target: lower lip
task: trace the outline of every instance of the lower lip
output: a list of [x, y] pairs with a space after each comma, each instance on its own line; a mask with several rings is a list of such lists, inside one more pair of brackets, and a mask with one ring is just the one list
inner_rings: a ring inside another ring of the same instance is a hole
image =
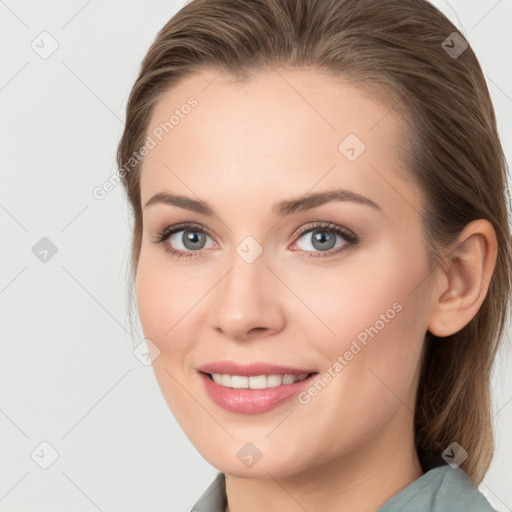
[[311, 381], [319, 374], [313, 374], [301, 381], [297, 382], [264, 389], [246, 389], [248, 388], [237, 389], [223, 386], [213, 381], [208, 374], [200, 372], [200, 377], [203, 381], [208, 395], [216, 404], [228, 411], [245, 414], [261, 414], [269, 411], [295, 396], [308, 386], [311, 385]]

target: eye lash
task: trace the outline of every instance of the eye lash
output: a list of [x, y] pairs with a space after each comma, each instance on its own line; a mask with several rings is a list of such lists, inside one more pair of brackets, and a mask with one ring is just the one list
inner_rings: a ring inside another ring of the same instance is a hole
[[199, 225], [191, 223], [182, 223], [165, 227], [164, 229], [160, 230], [155, 233], [155, 239], [151, 242], [157, 244], [162, 244], [164, 251], [176, 257], [194, 258], [200, 256], [201, 251], [182, 251], [176, 250], [164, 243], [170, 236], [177, 232], [184, 230], [190, 230], [199, 231], [211, 236], [209, 232]]
[[343, 235], [347, 240], [355, 243], [359, 240], [351, 231], [344, 227], [331, 223], [327, 223], [317, 222], [302, 227], [297, 231], [297, 236], [300, 236], [308, 232], [316, 229], [321, 228], [328, 232], [333, 232], [337, 234]]
[[[308, 257], [319, 258], [327, 258], [332, 257], [341, 252], [347, 251], [356, 246], [359, 242], [359, 238], [351, 231], [341, 226], [331, 223], [315, 222], [315, 223], [304, 226], [299, 229], [295, 236], [296, 239], [309, 232], [320, 229], [326, 232], [339, 235], [349, 244], [334, 251], [317, 252], [309, 251], [298, 251], [307, 253]], [[170, 236], [177, 232], [184, 230], [196, 231], [204, 233], [211, 237], [212, 235], [200, 225], [192, 223], [182, 223], [166, 227], [156, 232], [155, 237], [151, 242], [157, 244], [162, 244], [164, 251], [178, 258], [182, 257], [191, 258], [199, 257], [202, 251], [184, 251], [176, 250], [164, 243]]]
[[344, 252], [353, 248], [359, 243], [359, 238], [351, 231], [343, 227], [336, 224], [330, 223], [315, 222], [315, 223], [307, 225], [299, 229], [296, 236], [297, 239], [309, 232], [322, 228], [322, 230], [329, 233], [336, 234], [344, 238], [348, 245], [337, 249], [338, 250], [321, 252], [301, 251], [302, 252], [307, 252], [308, 257], [317, 258], [329, 258], [337, 255], [341, 252]]
[[153, 241], [153, 243], [159, 243], [163, 242], [173, 234], [176, 232], [186, 229], [187, 230], [192, 230], [201, 231], [207, 234], [210, 234], [200, 226], [195, 224], [187, 223], [175, 224], [177, 225], [168, 226], [161, 230], [156, 232], [155, 235], [156, 240]]

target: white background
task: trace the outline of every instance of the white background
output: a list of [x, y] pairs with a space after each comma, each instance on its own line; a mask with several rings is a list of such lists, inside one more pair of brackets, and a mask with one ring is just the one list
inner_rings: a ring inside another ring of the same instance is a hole
[[[42, 511], [187, 511], [207, 487], [218, 471], [202, 459], [180, 429], [164, 401], [152, 371], [133, 356], [126, 307], [126, 281], [131, 231], [123, 189], [119, 186], [100, 202], [93, 197], [92, 190], [116, 172], [115, 149], [122, 132], [126, 101], [140, 63], [156, 33], [185, 2], [167, 1], [76, 0], [68, 1], [7, 0], [0, 3], [0, 43], [3, 51], [0, 72], [0, 159], [2, 182], [0, 189], [1, 262], [0, 269], [0, 510], [4, 512]], [[512, 0], [434, 2], [451, 19], [476, 52], [488, 81], [508, 162], [512, 154]], [[493, 378], [497, 454], [480, 489], [495, 509], [504, 512], [512, 509], [512, 388], [509, 332]], [[43, 60], [30, 45], [45, 30], [59, 43], [56, 52]], [[42, 469], [30, 455], [45, 440], [60, 454], [48, 469]], [[48, 237], [59, 250], [46, 264], [35, 257], [31, 248], [43, 237]]]

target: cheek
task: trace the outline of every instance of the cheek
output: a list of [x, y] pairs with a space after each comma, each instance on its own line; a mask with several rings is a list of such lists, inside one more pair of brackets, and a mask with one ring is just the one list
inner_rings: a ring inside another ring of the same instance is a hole
[[[425, 292], [423, 286], [418, 286], [427, 275], [427, 268], [418, 249], [418, 254], [414, 257], [404, 252], [406, 243], [396, 239], [392, 241], [383, 239], [370, 248], [356, 252], [340, 264], [339, 268], [316, 269], [295, 276], [293, 285], [298, 294], [307, 298], [308, 305], [336, 335], [344, 340], [354, 338], [374, 325], [381, 334], [396, 329], [403, 324], [406, 317], [415, 313], [421, 318], [426, 305], [425, 297], [420, 295]], [[364, 340], [364, 333], [360, 338]]]
[[[180, 331], [187, 322], [187, 313], [197, 301], [197, 291], [177, 268], [166, 264], [165, 259], [154, 251], [142, 249], [137, 270], [136, 289], [137, 305], [141, 323], [145, 336], [154, 342], [162, 352], [171, 346], [170, 341], [176, 333]], [[172, 347], [179, 348], [173, 342]]]
[[180, 424], [185, 429], [185, 420], [197, 413], [189, 395], [180, 383], [184, 382], [185, 369], [188, 363], [188, 354], [192, 344], [190, 340], [194, 338], [192, 331], [195, 321], [193, 305], [198, 302], [198, 288], [190, 285], [190, 278], [186, 278], [183, 273], [167, 264], [164, 258], [152, 252], [141, 250], [137, 271], [136, 286], [137, 307], [144, 337], [149, 339], [158, 347], [160, 354], [153, 362], [152, 367], [166, 402]]
[[317, 293], [308, 294], [310, 306], [334, 333], [315, 338], [320, 351], [328, 357], [327, 365], [332, 365], [342, 357], [342, 369], [338, 366], [338, 372], [345, 374], [344, 385], [350, 387], [354, 397], [365, 397], [371, 402], [376, 402], [375, 397], [384, 394], [389, 394], [386, 385], [400, 396], [409, 388], [418, 364], [427, 324], [426, 277], [428, 273], [426, 263], [422, 258], [419, 250], [416, 258], [404, 257], [404, 247], [399, 243], [389, 243], [362, 254], [349, 266], [344, 267], [337, 278], [336, 271], [331, 271], [329, 281], [317, 280]]
[[[161, 274], [158, 265], [152, 265], [150, 259], [142, 251], [140, 257], [137, 271], [136, 288], [137, 305], [140, 319], [143, 330], [146, 337], [153, 339], [153, 337], [158, 338], [165, 332], [164, 320], [168, 306], [167, 302], [172, 293], [168, 285], [166, 276]], [[163, 291], [168, 288], [168, 297]]]
[[189, 378], [192, 361], [198, 341], [204, 337], [200, 332], [207, 323], [207, 316], [212, 305], [209, 293], [219, 278], [216, 272], [207, 266], [172, 261], [164, 251], [158, 251], [153, 247], [142, 247], [137, 270], [136, 288], [137, 306], [144, 337], [150, 339], [158, 348], [161, 354], [153, 362], [154, 371], [167, 398], [172, 400], [174, 396], [181, 397], [183, 392], [177, 382], [169, 378], [169, 372], [180, 381], [184, 378]]

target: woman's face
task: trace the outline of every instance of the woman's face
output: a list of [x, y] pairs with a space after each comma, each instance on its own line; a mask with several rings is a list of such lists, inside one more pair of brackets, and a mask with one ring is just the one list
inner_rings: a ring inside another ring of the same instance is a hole
[[[420, 217], [422, 205], [419, 189], [403, 178], [407, 171], [398, 156], [404, 129], [394, 111], [347, 82], [308, 71], [286, 70], [262, 73], [242, 85], [213, 71], [187, 78], [158, 101], [149, 124], [147, 150], [141, 174], [141, 198], [143, 209], [143, 236], [137, 275], [137, 302], [144, 335], [161, 351], [152, 364], [162, 393], [182, 429], [206, 460], [222, 471], [248, 477], [283, 477], [342, 460], [367, 463], [367, 456], [389, 458], [411, 449], [414, 403], [424, 336], [428, 328], [432, 278], [429, 274]], [[263, 375], [311, 375], [295, 384]], [[174, 233], [158, 244], [158, 233], [179, 224]], [[157, 194], [186, 197], [159, 201]], [[224, 373], [214, 382], [206, 373]], [[245, 367], [218, 366], [222, 361]], [[289, 367], [288, 371], [255, 364]]]

